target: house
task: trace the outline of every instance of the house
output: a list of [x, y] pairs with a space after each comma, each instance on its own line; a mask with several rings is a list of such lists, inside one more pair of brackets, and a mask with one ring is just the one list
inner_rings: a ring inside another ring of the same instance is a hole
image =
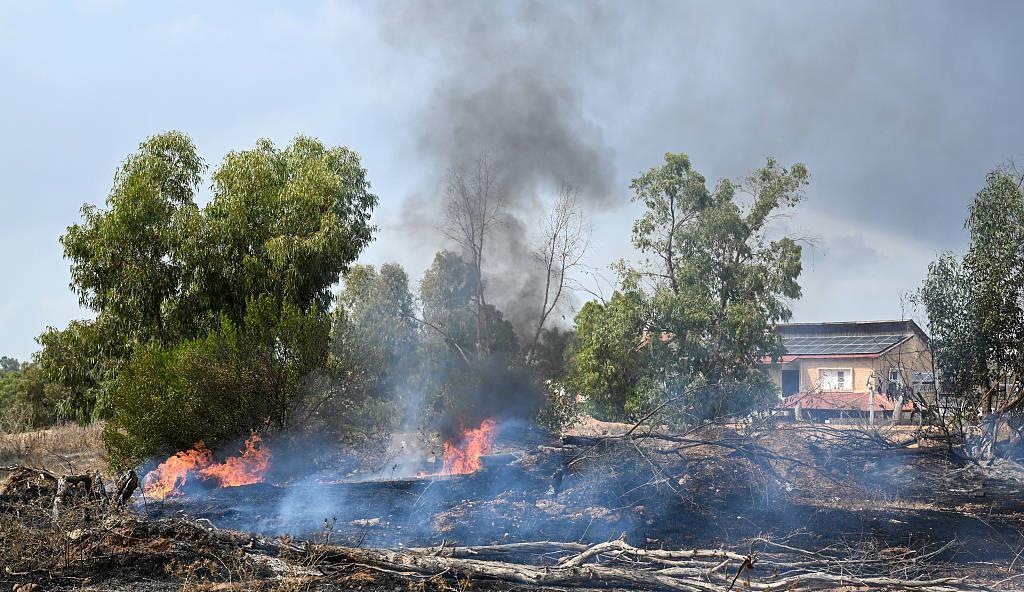
[[839, 421], [846, 419], [892, 419], [898, 422], [909, 416], [923, 404], [933, 404], [935, 396], [933, 368], [927, 335], [913, 320], [894, 321], [794, 323], [777, 326], [784, 350], [782, 357], [765, 360], [769, 375], [783, 395], [783, 408], [796, 419]]

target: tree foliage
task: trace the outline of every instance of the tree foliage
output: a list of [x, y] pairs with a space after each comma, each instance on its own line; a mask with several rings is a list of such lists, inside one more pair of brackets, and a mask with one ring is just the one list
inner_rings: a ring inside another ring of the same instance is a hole
[[330, 288], [371, 239], [370, 213], [378, 200], [371, 192], [357, 154], [344, 147], [327, 148], [316, 139], [298, 136], [284, 150], [263, 139], [253, 149], [229, 153], [212, 174], [212, 201], [203, 209], [194, 200], [207, 167], [189, 138], [180, 132], [169, 132], [148, 138], [118, 169], [105, 209], [84, 205], [81, 223], [70, 226], [61, 240], [72, 271], [72, 286], [83, 305], [97, 313], [92, 321], [76, 321], [63, 330], [49, 329], [38, 339], [43, 348], [37, 360], [48, 378], [62, 386], [65, 396], [58, 407], [59, 417], [83, 421], [117, 413], [108, 396], [118, 372], [140, 346], [173, 352], [178, 345], [224, 329], [224, 317], [238, 326], [245, 324], [250, 300], [268, 297], [282, 310], [326, 313], [332, 298]]
[[600, 418], [611, 419], [623, 418], [633, 406], [647, 370], [641, 346], [641, 340], [645, 327], [643, 318], [644, 296], [635, 290], [628, 292], [615, 292], [607, 303], [587, 302], [576, 316], [575, 322], [576, 342], [569, 354], [572, 360], [568, 383], [569, 390], [586, 396], [592, 412]]
[[109, 416], [112, 411], [109, 389], [123, 360], [130, 354], [129, 341], [119, 336], [117, 330], [118, 324], [105, 317], [89, 321], [72, 321], [63, 331], [49, 328], [36, 339], [42, 348], [34, 358], [46, 380], [59, 386], [61, 395], [54, 403], [53, 415], [64, 421], [73, 421], [84, 423]]
[[337, 308], [334, 313], [331, 346], [332, 356], [338, 366], [341, 390], [348, 401], [362, 401], [368, 406], [364, 411], [385, 408], [395, 412], [410, 403], [408, 390], [418, 365], [419, 331], [414, 319], [414, 298], [411, 292], [407, 272], [398, 264], [384, 264], [378, 269], [368, 265], [353, 266], [344, 277], [344, 287], [337, 296]]
[[7, 356], [2, 356], [0, 359], [0, 376], [4, 375], [11, 372], [15, 372], [21, 369], [21, 365], [17, 359]]
[[224, 312], [237, 321], [244, 314], [245, 303], [252, 294], [271, 294], [280, 302], [288, 301], [304, 310], [326, 311], [332, 300], [330, 288], [369, 242], [373, 231], [368, 218], [378, 199], [368, 191], [369, 185], [357, 154], [343, 147], [327, 148], [315, 139], [299, 136], [285, 150], [278, 150], [267, 140], [261, 140], [253, 150], [229, 153], [213, 176], [214, 198], [204, 211], [205, 229], [196, 268], [200, 289], [212, 310]]
[[59, 386], [47, 380], [37, 363], [18, 363], [14, 358], [4, 357], [0, 365], [3, 369], [0, 373], [0, 432], [17, 432], [51, 425], [56, 419], [55, 411], [57, 402], [63, 398]]
[[[651, 169], [633, 181], [634, 200], [644, 205], [644, 213], [633, 226], [633, 244], [644, 258], [639, 265], [618, 264], [623, 289], [606, 305], [595, 305], [577, 317], [576, 326], [578, 343], [573, 364], [573, 381], [606, 415], [622, 417], [633, 415], [668, 397], [674, 400], [679, 419], [691, 421], [744, 411], [776, 396], [759, 365], [762, 358], [780, 352], [774, 325], [791, 317], [788, 302], [800, 296], [801, 248], [790, 236], [771, 238], [771, 222], [801, 200], [809, 175], [801, 163], [785, 169], [773, 159], [739, 183], [723, 180], [711, 190], [685, 154], [666, 154], [664, 164]], [[643, 341], [645, 353], [635, 351]]]
[[964, 401], [968, 407], [992, 411], [996, 402], [1000, 409], [1009, 411], [1021, 406], [1024, 394], [1021, 378], [1024, 374], [1024, 349], [1020, 346], [1024, 338], [1024, 197], [1019, 174], [1006, 168], [988, 173], [985, 184], [973, 200], [965, 226], [970, 234], [970, 245], [962, 260], [951, 253], [943, 253], [931, 265], [919, 295], [927, 311], [932, 350], [944, 389]]
[[562, 329], [554, 325], [553, 327], [543, 329], [535, 347], [533, 358], [530, 366], [534, 374], [542, 381], [560, 381], [564, 379], [567, 371], [567, 356], [575, 341], [576, 333], [571, 329]]
[[[508, 354], [518, 353], [519, 349], [517, 337], [511, 323], [505, 320], [501, 311], [491, 304], [484, 304], [478, 311], [477, 302], [480, 277], [474, 266], [455, 253], [448, 251], [443, 251], [436, 254], [431, 266], [425, 271], [420, 284], [420, 297], [423, 309], [423, 318], [428, 324], [432, 340], [446, 342], [459, 351], [472, 355], [483, 356], [493, 352]], [[488, 330], [478, 333], [477, 321], [481, 316]], [[478, 343], [478, 336], [484, 339], [483, 343]]]
[[186, 245], [190, 240], [185, 231], [189, 220], [198, 213], [194, 199], [205, 165], [187, 136], [179, 132], [170, 132], [148, 138], [123, 164], [115, 174], [114, 185], [103, 210], [91, 205], [82, 206], [82, 223], [71, 225], [61, 240], [65, 255], [71, 262], [71, 287], [78, 294], [81, 304], [103, 316], [102, 322], [125, 341], [170, 343], [181, 336], [180, 326], [192, 324], [192, 319], [178, 316], [187, 309], [182, 301], [186, 296], [182, 288], [186, 273]]
[[315, 310], [304, 311], [290, 302], [279, 303], [269, 294], [248, 301], [244, 319], [239, 324], [223, 313], [217, 325], [207, 336], [164, 348], [152, 342], [139, 346], [120, 372], [113, 386], [113, 403], [117, 412], [105, 428], [104, 437], [113, 466], [134, 462], [164, 447], [183, 449], [202, 439], [212, 446], [256, 430], [287, 428], [304, 409], [304, 390], [312, 372], [326, 367], [330, 328], [329, 315]]

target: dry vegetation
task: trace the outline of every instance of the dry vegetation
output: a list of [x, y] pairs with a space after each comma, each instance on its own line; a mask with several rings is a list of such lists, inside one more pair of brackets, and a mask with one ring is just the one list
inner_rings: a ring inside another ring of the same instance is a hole
[[69, 424], [36, 431], [16, 433], [0, 433], [0, 466], [13, 465], [29, 466], [48, 470], [58, 473], [91, 473], [98, 470], [102, 472], [106, 469], [106, 458], [102, 440], [103, 423], [95, 423], [85, 427], [74, 424]]

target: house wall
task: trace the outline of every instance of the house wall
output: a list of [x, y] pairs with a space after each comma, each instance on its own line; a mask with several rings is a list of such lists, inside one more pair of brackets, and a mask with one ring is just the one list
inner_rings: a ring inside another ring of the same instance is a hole
[[[900, 368], [903, 383], [909, 385], [913, 383], [913, 372], [934, 372], [931, 353], [926, 343], [916, 335], [905, 343], [884, 354], [877, 360], [877, 366], [887, 373], [890, 368]], [[931, 404], [935, 403], [933, 392], [930, 397], [925, 397]]]
[[800, 385], [801, 391], [813, 390], [817, 388], [818, 382], [818, 369], [852, 369], [853, 381], [852, 379], [853, 388], [848, 390], [855, 392], [866, 392], [868, 379], [874, 370], [873, 364], [875, 360], [871, 358], [829, 358], [825, 359], [801, 359], [796, 361], [800, 367]]
[[799, 369], [800, 373], [800, 391], [814, 390], [818, 384], [818, 369], [852, 369], [853, 379], [853, 392], [867, 392], [870, 376], [877, 375], [886, 378], [891, 367], [900, 368], [904, 384], [911, 384], [913, 372], [929, 372], [933, 371], [931, 355], [922, 339], [915, 334], [910, 340], [878, 357], [816, 358], [802, 358], [786, 364], [772, 364], [768, 366], [768, 375], [777, 387], [781, 389], [781, 370]]

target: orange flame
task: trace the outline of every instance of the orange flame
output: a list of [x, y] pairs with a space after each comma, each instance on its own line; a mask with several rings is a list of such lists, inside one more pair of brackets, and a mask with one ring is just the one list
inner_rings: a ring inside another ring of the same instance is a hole
[[201, 440], [190, 450], [176, 453], [147, 474], [143, 484], [143, 491], [147, 496], [157, 499], [164, 499], [171, 496], [182, 495], [182, 487], [190, 476], [196, 476], [202, 480], [215, 480], [218, 487], [232, 487], [262, 482], [269, 465], [271, 454], [268, 448], [264, 446], [260, 437], [255, 434], [245, 442], [245, 449], [240, 456], [228, 458], [221, 463], [213, 464], [212, 453]]
[[481, 468], [481, 457], [491, 452], [497, 423], [491, 419], [485, 419], [478, 428], [465, 430], [460, 441], [446, 441], [444, 445], [444, 464], [440, 475], [457, 475], [473, 473]]
[[269, 465], [271, 455], [269, 449], [264, 446], [258, 435], [253, 435], [245, 444], [245, 449], [240, 457], [229, 457], [222, 463], [203, 468], [199, 472], [200, 477], [204, 479], [215, 479], [219, 481], [221, 487], [232, 487], [262, 482]]
[[191, 450], [177, 453], [162, 463], [154, 470], [147, 474], [143, 484], [143, 492], [148, 496], [158, 499], [162, 499], [174, 495], [180, 495], [180, 489], [185, 483], [189, 474], [206, 466], [212, 462], [212, 452], [200, 441]]

